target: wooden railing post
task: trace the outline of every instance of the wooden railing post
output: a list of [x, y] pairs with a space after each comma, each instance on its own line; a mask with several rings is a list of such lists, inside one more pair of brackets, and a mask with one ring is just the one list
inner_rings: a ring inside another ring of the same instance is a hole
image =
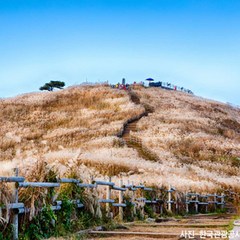
[[225, 197], [224, 193], [221, 193], [222, 198], [221, 199], [221, 204], [222, 202], [221, 207], [222, 211], [224, 208]]
[[217, 195], [218, 194], [214, 193], [214, 209], [216, 212], [217, 208]]
[[[144, 195], [144, 191], [145, 190], [141, 189], [141, 193], [142, 201], [141, 199], [142, 203], [141, 214], [144, 220], [145, 213], [144, 209], [145, 205]], [[138, 185], [143, 185], [141, 183]]]
[[196, 213], [198, 213], [198, 203], [199, 197], [198, 199], [198, 194], [196, 192], [196, 196], [195, 209]]
[[[121, 205], [119, 208], [119, 220], [122, 221], [123, 221], [123, 208]], [[119, 191], [119, 204], [122, 204], [123, 202], [123, 191]], [[121, 180], [119, 180], [119, 186], [122, 187], [123, 185], [123, 181]]]
[[[111, 186], [107, 186], [106, 189], [106, 199], [111, 199]], [[106, 211], [107, 217], [111, 218], [109, 217], [111, 217], [110, 208], [110, 203], [106, 203]], [[109, 182], [111, 182], [111, 177], [109, 177]]]
[[[13, 240], [18, 240], [18, 212], [16, 211], [14, 212], [13, 221]], [[18, 186], [16, 182], [15, 184], [14, 191], [13, 196], [14, 194], [13, 198], [14, 196], [14, 203], [18, 203]], [[14, 172], [16, 177], [18, 177], [18, 168], [14, 168]]]
[[[136, 215], [136, 208], [135, 195], [135, 191], [132, 191], [132, 196], [131, 201], [133, 204], [133, 217], [137, 216]], [[134, 187], [134, 182], [132, 182], [132, 186]]]
[[175, 207], [177, 215], [179, 212], [179, 207], [178, 198], [178, 194], [179, 193], [175, 192], [175, 197], [176, 207]]
[[189, 213], [189, 202], [187, 201], [189, 201], [188, 197], [188, 193], [187, 191], [185, 196], [186, 206], [186, 213]]
[[171, 206], [171, 187], [169, 184], [168, 197], [168, 211], [171, 212], [172, 211]]

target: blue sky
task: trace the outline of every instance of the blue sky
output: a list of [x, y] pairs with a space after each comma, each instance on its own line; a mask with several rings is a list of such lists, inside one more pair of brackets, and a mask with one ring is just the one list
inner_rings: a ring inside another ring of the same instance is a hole
[[130, 82], [143, 80], [148, 77], [168, 82], [191, 89], [196, 95], [240, 105], [239, 83], [240, 73], [240, 1], [236, 0], [80, 0], [12, 0], [4, 1], [0, 0], [0, 97], [7, 97], [26, 92], [37, 91], [42, 84], [51, 80], [58, 80], [65, 81], [67, 85], [78, 84], [86, 80], [93, 82], [108, 80], [113, 83], [120, 81], [124, 77]]

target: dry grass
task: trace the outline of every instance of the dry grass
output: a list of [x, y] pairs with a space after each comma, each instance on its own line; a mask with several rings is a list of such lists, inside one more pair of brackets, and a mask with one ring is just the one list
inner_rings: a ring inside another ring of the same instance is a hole
[[16, 162], [17, 166], [19, 161], [28, 163], [28, 158], [38, 159], [42, 156], [49, 153], [64, 150], [77, 152], [80, 147], [95, 139], [99, 139], [115, 135], [119, 132], [123, 124], [127, 119], [139, 114], [144, 110], [141, 106], [137, 106], [130, 101], [128, 96], [125, 91], [114, 90], [104, 86], [90, 87], [80, 87], [76, 86], [58, 92], [46, 93], [27, 94], [13, 98], [2, 100], [0, 102], [0, 122], [2, 127], [0, 131], [0, 145], [1, 149], [0, 156], [1, 161], [8, 162]]
[[[33, 188], [29, 187], [27, 188], [21, 188], [19, 192], [19, 200], [24, 203], [25, 207], [31, 208], [30, 209], [30, 220], [40, 211], [43, 206], [52, 202], [54, 195], [54, 190], [52, 189], [40, 188]], [[31, 182], [56, 182], [57, 180], [57, 174], [56, 170], [52, 169], [47, 166], [47, 163], [40, 159], [34, 167], [30, 170], [26, 176], [26, 181]]]
[[145, 145], [157, 153], [165, 166], [169, 166], [169, 161], [171, 161], [174, 172], [178, 178], [183, 179], [187, 177], [195, 182], [198, 187], [201, 186], [205, 190], [205, 182], [208, 181], [210, 188], [235, 187], [240, 191], [239, 182], [240, 181], [239, 174], [240, 162], [238, 159], [240, 156], [240, 110], [221, 103], [200, 98], [190, 95], [178, 92], [159, 89], [155, 88], [147, 89], [142, 88], [135, 91], [141, 98], [141, 102], [152, 106], [156, 110], [146, 118], [142, 118], [137, 125], [138, 131], [134, 133], [135, 136], [140, 137]]
[[[147, 89], [137, 86], [130, 98], [125, 91], [121, 91], [103, 86], [93, 87], [80, 87], [76, 86], [58, 92], [30, 94], [0, 101], [0, 120], [2, 128], [0, 129], [1, 167], [0, 174], [9, 175], [12, 167], [18, 166], [24, 175], [31, 170], [41, 157], [47, 162], [48, 166], [57, 168], [60, 176], [65, 176], [69, 169], [75, 168], [81, 175], [81, 179], [88, 181], [91, 175], [102, 179], [110, 174], [117, 183], [119, 178], [123, 178], [124, 182], [133, 181], [137, 184], [145, 182], [149, 185], [174, 186], [179, 190], [185, 191], [190, 189], [198, 191], [211, 192], [227, 187], [240, 191], [239, 182], [240, 132], [240, 110], [220, 103], [200, 98], [183, 93], [153, 88]], [[148, 116], [141, 119], [137, 125], [137, 132], [132, 132], [131, 135], [140, 138], [145, 146], [158, 156], [160, 161], [151, 161], [130, 147], [123, 146], [121, 141], [115, 137], [126, 120], [140, 114], [144, 111], [143, 105], [150, 112]], [[132, 103], [131, 99], [140, 99], [142, 105]]]

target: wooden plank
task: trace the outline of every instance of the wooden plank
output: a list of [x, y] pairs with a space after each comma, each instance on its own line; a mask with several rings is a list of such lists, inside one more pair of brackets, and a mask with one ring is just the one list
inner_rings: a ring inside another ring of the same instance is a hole
[[112, 203], [112, 206], [117, 207], [126, 207], [126, 204], [122, 203]]
[[11, 204], [7, 204], [7, 206], [2, 206], [2, 209], [7, 209], [5, 208], [12, 209], [16, 209], [23, 208], [24, 207], [24, 203], [9, 203]]
[[99, 199], [98, 202], [101, 203], [113, 203], [116, 202], [112, 199]]
[[112, 190], [125, 191], [128, 189], [126, 188], [120, 187], [114, 186], [113, 185]]
[[98, 186], [95, 184], [79, 183], [78, 182], [77, 186], [83, 188], [94, 188]]
[[153, 191], [153, 188], [144, 187], [143, 190], [148, 191]]
[[84, 206], [84, 204], [80, 203], [78, 203], [77, 206], [77, 208], [83, 208]]
[[157, 201], [153, 200], [145, 200], [145, 203], [148, 204], [157, 204]]
[[56, 183], [44, 182], [22, 182], [24, 183], [19, 183], [19, 187], [27, 188], [28, 187], [41, 187], [45, 188], [46, 186], [46, 188], [51, 187], [60, 187], [60, 183]]
[[[119, 191], [119, 201], [118, 205], [119, 209], [119, 220], [122, 221], [123, 221], [124, 212], [123, 211], [123, 206], [124, 204], [126, 208], [126, 204], [123, 203], [123, 197], [124, 199], [123, 191]], [[123, 184], [123, 182], [120, 178], [119, 183], [120, 186], [124, 185]], [[111, 205], [114, 206], [114, 203]], [[116, 204], [115, 206], [117, 206]]]
[[58, 180], [58, 182], [63, 183], [80, 183], [80, 181], [76, 179], [75, 179], [62, 178]]
[[[18, 210], [18, 214], [22, 214], [29, 213], [31, 210], [31, 208], [22, 207], [24, 208], [19, 208]], [[51, 206], [50, 208], [52, 209], [50, 210], [57, 211], [61, 210], [61, 206], [59, 205], [55, 206]], [[43, 211], [45, 208], [44, 207], [39, 211]]]
[[197, 193], [188, 193], [185, 195], [190, 196], [199, 196], [199, 194]]
[[147, 199], [142, 197], [141, 198], [137, 198], [136, 201], [145, 201]]
[[113, 186], [116, 184], [112, 182], [100, 181], [96, 181], [94, 182], [98, 185], [102, 185]]
[[24, 182], [25, 180], [25, 178], [23, 177], [0, 177], [0, 182]]

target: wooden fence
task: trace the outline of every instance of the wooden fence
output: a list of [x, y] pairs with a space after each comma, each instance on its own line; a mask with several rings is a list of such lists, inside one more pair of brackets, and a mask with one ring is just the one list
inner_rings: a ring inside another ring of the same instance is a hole
[[[151, 206], [153, 211], [156, 213], [162, 214], [164, 210], [166, 211], [178, 213], [181, 207], [187, 214], [190, 208], [194, 208], [196, 213], [198, 213], [200, 207], [205, 206], [205, 212], [207, 212], [209, 206], [214, 206], [215, 211], [220, 206], [223, 210], [225, 202], [224, 199], [226, 195], [210, 194], [202, 195], [198, 193], [188, 192], [180, 196], [178, 191], [174, 187], [170, 186], [167, 188], [151, 188], [141, 184], [136, 185], [132, 182], [124, 183], [121, 179], [118, 185], [111, 181], [110, 176], [108, 181], [94, 180], [90, 183], [83, 183], [77, 179], [62, 178], [55, 182], [26, 182], [24, 177], [18, 176], [18, 169], [15, 169], [15, 176], [11, 177], [0, 177], [0, 187], [2, 183], [15, 183], [14, 192], [14, 201], [4, 206], [0, 201], [0, 212], [8, 210], [13, 212], [13, 238], [14, 240], [18, 239], [18, 234], [19, 214], [28, 213], [32, 209], [27, 208], [24, 203], [18, 201], [19, 193], [19, 188], [59, 188], [61, 184], [69, 183], [74, 184], [80, 188], [96, 189], [100, 186], [106, 186], [106, 197], [97, 199], [100, 204], [106, 204], [106, 213], [109, 218], [113, 216], [114, 209], [118, 207], [118, 215], [120, 220], [122, 221], [124, 216], [124, 208], [128, 207], [124, 199], [125, 195], [130, 195], [130, 201], [128, 201], [132, 207], [132, 215], [135, 216], [137, 208], [143, 218], [144, 216], [144, 209], [145, 205]], [[61, 210], [62, 200], [52, 202], [51, 210], [56, 211]], [[72, 199], [72, 203], [74, 203], [77, 208], [83, 208], [84, 206], [79, 199]], [[117, 202], [113, 199], [114, 193], [116, 197], [116, 190], [118, 193], [118, 200]], [[135, 194], [140, 192], [140, 197]], [[0, 189], [0, 197], [1, 195], [1, 187]], [[148, 191], [148, 197], [146, 197]]]

